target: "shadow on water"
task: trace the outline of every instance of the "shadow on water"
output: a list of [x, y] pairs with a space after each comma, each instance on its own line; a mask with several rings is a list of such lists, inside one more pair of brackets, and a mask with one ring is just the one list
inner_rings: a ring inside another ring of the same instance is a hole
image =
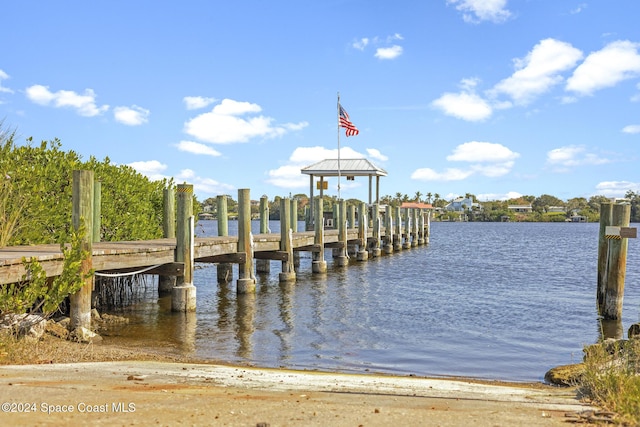
[[236, 294], [237, 265], [230, 283], [217, 284], [215, 265], [199, 265], [194, 275], [198, 298], [196, 314], [171, 313], [170, 298], [158, 297], [151, 288], [145, 300], [117, 311], [131, 321], [108, 338], [127, 345], [164, 349], [176, 354], [218, 361], [253, 364], [258, 366], [355, 372], [378, 372], [438, 376], [460, 376], [517, 381], [539, 381], [550, 367], [582, 361], [582, 348], [605, 337], [623, 337], [625, 324], [637, 322], [640, 305], [638, 263], [640, 246], [630, 241], [623, 321], [600, 321], [595, 309], [595, 277], [597, 224], [436, 224], [432, 226], [431, 244], [363, 262], [352, 260], [347, 268], [333, 265], [331, 251], [325, 251], [329, 272], [319, 275], [311, 274], [311, 259], [303, 253], [295, 282], [279, 283], [280, 262], [271, 261], [271, 273], [257, 274], [256, 294], [240, 295]]

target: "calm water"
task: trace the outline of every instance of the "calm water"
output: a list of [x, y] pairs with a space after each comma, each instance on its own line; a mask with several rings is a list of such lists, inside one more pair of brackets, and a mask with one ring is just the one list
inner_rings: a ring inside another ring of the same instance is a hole
[[[215, 265], [201, 265], [193, 277], [197, 290], [197, 313], [170, 313], [170, 299], [158, 298], [152, 282], [143, 301], [123, 310], [132, 322], [109, 339], [124, 344], [161, 347], [175, 353], [219, 361], [247, 363], [259, 366], [358, 372], [380, 372], [426, 376], [460, 376], [517, 381], [540, 381], [550, 367], [581, 361], [583, 345], [596, 342], [602, 333], [595, 306], [598, 224], [546, 223], [432, 223], [431, 244], [363, 262], [352, 261], [348, 268], [333, 267], [330, 250], [324, 253], [329, 266], [327, 275], [312, 275], [310, 254], [304, 253], [295, 284], [278, 284], [279, 262], [272, 262], [270, 275], [257, 275], [256, 295], [236, 295], [237, 268], [229, 285], [218, 286]], [[637, 239], [629, 239], [629, 246], [623, 320], [613, 327], [626, 329], [640, 318], [640, 246]], [[197, 235], [214, 235], [218, 232], [214, 221], [200, 221]], [[271, 223], [272, 232], [278, 232], [278, 223]], [[229, 226], [230, 235], [235, 233], [233, 221]]]

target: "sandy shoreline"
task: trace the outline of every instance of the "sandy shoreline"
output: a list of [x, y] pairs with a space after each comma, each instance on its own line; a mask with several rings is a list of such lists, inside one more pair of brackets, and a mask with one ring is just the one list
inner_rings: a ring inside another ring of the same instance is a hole
[[102, 425], [201, 425], [254, 426], [264, 423], [274, 426], [307, 426], [311, 425], [350, 426], [427, 425], [454, 426], [471, 424], [475, 426], [533, 426], [566, 425], [567, 416], [589, 408], [578, 400], [575, 389], [546, 386], [542, 384], [497, 384], [459, 379], [436, 379], [369, 374], [348, 374], [253, 368], [212, 364], [157, 361], [114, 361], [0, 366], [0, 401], [4, 404], [0, 419], [3, 424], [20, 425], [55, 425], [71, 423]]

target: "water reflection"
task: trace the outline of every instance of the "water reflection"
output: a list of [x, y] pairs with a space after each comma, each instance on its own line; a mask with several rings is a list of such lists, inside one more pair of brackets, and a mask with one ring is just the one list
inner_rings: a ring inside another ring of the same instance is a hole
[[235, 319], [236, 329], [236, 337], [238, 344], [237, 355], [242, 358], [247, 359], [252, 359], [253, 343], [252, 336], [255, 330], [254, 325], [256, 306], [256, 293], [246, 293], [237, 295], [237, 306]]

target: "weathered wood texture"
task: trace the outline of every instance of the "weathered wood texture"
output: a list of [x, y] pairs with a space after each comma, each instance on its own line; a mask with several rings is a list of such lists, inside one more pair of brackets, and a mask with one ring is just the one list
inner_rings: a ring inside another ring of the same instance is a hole
[[[93, 269], [103, 272], [134, 269], [156, 265], [173, 263], [176, 246], [176, 239], [165, 238], [163, 239], [114, 242], [99, 242], [92, 245]], [[22, 262], [23, 258], [36, 259], [41, 263], [48, 276], [56, 276], [62, 272], [63, 256], [58, 244], [9, 247], [0, 248], [0, 284], [20, 282], [25, 272]], [[216, 237], [196, 238], [194, 244], [194, 257], [196, 262], [221, 262], [223, 256], [237, 254], [238, 236], [218, 236]], [[281, 260], [279, 256], [281, 234], [258, 234], [253, 236], [255, 259], [268, 259], [268, 252], [274, 252], [273, 259]], [[293, 250], [306, 250], [314, 252], [319, 249], [314, 245], [315, 231], [293, 233]], [[339, 230], [324, 230], [324, 248], [344, 248], [344, 242], [339, 240]], [[351, 228], [346, 231], [347, 243], [359, 242], [358, 228]], [[382, 229], [381, 234], [385, 237], [386, 229]], [[371, 230], [368, 237], [373, 237]]]

